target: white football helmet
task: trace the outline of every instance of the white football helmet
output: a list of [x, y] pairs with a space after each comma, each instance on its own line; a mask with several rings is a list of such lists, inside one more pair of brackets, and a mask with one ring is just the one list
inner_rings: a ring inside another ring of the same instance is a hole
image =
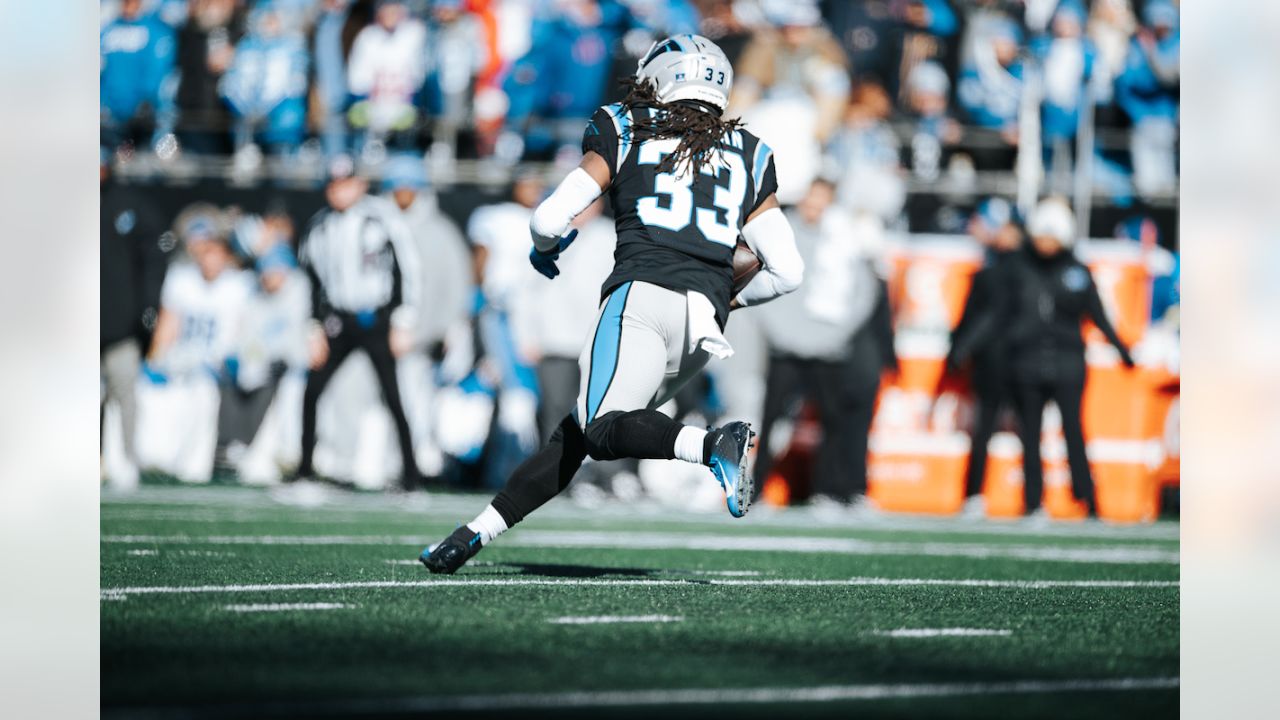
[[699, 35], [681, 34], [655, 42], [639, 62], [636, 77], [649, 80], [654, 84], [658, 101], [665, 103], [680, 100], [696, 100], [715, 106], [722, 111], [726, 109], [733, 80], [733, 69], [725, 54], [715, 43]]

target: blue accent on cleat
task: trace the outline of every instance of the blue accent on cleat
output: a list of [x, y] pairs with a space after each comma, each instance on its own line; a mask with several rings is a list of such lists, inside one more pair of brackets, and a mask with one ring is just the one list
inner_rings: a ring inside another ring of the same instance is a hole
[[452, 534], [436, 545], [427, 547], [419, 556], [419, 561], [433, 573], [453, 574], [482, 549], [481, 534], [470, 529], [464, 525], [457, 528]]
[[710, 468], [725, 492], [728, 510], [733, 517], [739, 518], [744, 516], [748, 510], [753, 496], [753, 480], [747, 470], [748, 457], [747, 452], [752, 445], [752, 439], [755, 434], [745, 422], [735, 421], [713, 431], [716, 435], [713, 441], [709, 462]]

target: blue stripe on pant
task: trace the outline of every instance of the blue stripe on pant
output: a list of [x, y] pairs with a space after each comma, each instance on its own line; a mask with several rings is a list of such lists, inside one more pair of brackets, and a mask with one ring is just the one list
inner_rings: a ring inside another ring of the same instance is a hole
[[611, 384], [617, 369], [621, 336], [623, 314], [632, 282], [627, 282], [616, 289], [610, 294], [600, 318], [592, 345], [590, 374], [588, 382], [585, 425], [594, 420], [597, 412]]

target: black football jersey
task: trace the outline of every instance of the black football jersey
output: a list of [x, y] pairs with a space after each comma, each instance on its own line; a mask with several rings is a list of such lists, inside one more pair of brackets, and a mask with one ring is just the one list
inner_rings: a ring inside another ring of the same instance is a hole
[[597, 109], [584, 133], [583, 152], [592, 151], [603, 157], [613, 170], [613, 181], [608, 190], [615, 215], [617, 238], [614, 269], [602, 289], [603, 296], [627, 281], [644, 281], [674, 290], [699, 291], [713, 303], [721, 327], [727, 321], [732, 285], [732, 258], [743, 223], [778, 187], [771, 148], [750, 132], [740, 129], [727, 133], [698, 174], [657, 172], [658, 163], [678, 146], [679, 138], [652, 139], [635, 142], [630, 127], [655, 110], [614, 104]]

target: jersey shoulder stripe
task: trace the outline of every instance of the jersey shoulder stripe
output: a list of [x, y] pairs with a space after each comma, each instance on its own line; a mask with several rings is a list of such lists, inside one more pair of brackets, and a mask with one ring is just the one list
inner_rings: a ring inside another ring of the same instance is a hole
[[772, 156], [772, 150], [764, 141], [757, 138], [757, 142], [752, 165], [753, 178], [756, 188], [760, 187], [766, 170]]
[[619, 103], [615, 103], [604, 107], [613, 123], [615, 134], [618, 140], [618, 151], [615, 163], [615, 172], [621, 169], [629, 154], [633, 141], [631, 129], [632, 123], [632, 114], [631, 109]]

